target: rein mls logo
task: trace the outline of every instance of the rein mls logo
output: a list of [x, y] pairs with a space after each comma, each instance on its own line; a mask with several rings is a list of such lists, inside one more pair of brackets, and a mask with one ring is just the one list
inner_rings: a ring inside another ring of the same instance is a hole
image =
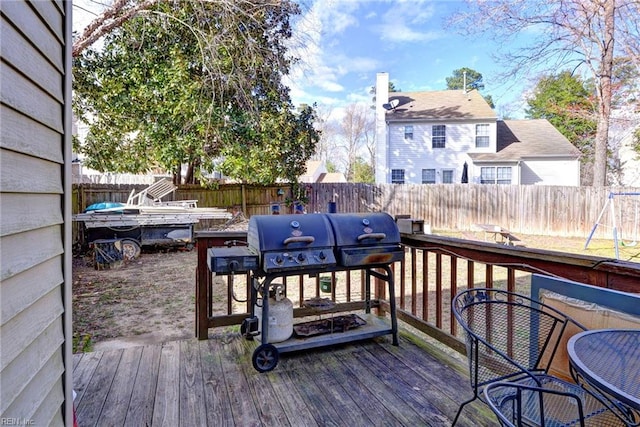
[[0, 418], [0, 425], [10, 425], [14, 426], [31, 425], [35, 425], [35, 424], [34, 420], [25, 418], [17, 418], [7, 417], [5, 418]]

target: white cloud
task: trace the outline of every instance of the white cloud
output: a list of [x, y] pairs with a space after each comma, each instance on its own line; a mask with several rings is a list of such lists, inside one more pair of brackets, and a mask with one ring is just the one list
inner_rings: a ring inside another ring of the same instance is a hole
[[424, 32], [413, 30], [403, 23], [391, 23], [380, 26], [380, 33], [381, 31], [380, 39], [392, 42], [425, 42], [440, 39], [442, 36], [438, 31], [430, 31]]
[[444, 36], [440, 32], [431, 30], [425, 31], [422, 25], [430, 20], [435, 15], [435, 10], [433, 3], [422, 1], [399, 1], [382, 16], [382, 24], [378, 27], [380, 32], [380, 39], [392, 42], [424, 42], [438, 39]]
[[317, 19], [322, 22], [324, 33], [329, 35], [341, 33], [346, 29], [352, 26], [358, 26], [358, 19], [353, 13], [358, 9], [358, 2], [339, 0], [318, 0], [314, 2], [311, 12]]
[[[301, 63], [294, 67], [288, 80], [294, 102], [300, 102], [296, 95], [309, 92], [314, 87], [326, 92], [338, 93], [344, 91], [344, 87], [339, 80], [346, 74], [352, 71], [352, 66], [362, 65], [365, 61], [361, 59], [354, 62], [352, 58], [346, 58], [340, 55], [336, 41], [330, 36], [338, 34], [352, 26], [358, 26], [358, 20], [353, 14], [357, 9], [358, 3], [354, 2], [335, 0], [319, 0], [314, 2], [308, 12], [301, 17], [295, 28], [296, 34], [304, 35], [304, 43], [292, 48], [292, 54], [301, 59]], [[307, 87], [306, 91], [302, 91], [301, 87]]]

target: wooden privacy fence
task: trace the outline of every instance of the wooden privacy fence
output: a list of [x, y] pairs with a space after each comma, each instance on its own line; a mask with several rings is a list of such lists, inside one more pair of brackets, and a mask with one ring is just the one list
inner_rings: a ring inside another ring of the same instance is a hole
[[[581, 237], [587, 237], [598, 221], [599, 225], [593, 237], [612, 238], [614, 219], [621, 240], [630, 244], [640, 240], [640, 195], [618, 196], [603, 210], [611, 192], [640, 194], [639, 188], [616, 188], [458, 184], [419, 185], [415, 184], [385, 184], [381, 185], [344, 183], [327, 184], [316, 183], [306, 185], [307, 193], [306, 212], [327, 212], [329, 202], [336, 201], [337, 212], [385, 211], [392, 215], [404, 215], [423, 220], [435, 230], [471, 230], [475, 224], [495, 224], [516, 233]], [[215, 189], [206, 189], [199, 186], [182, 186], [172, 195], [168, 196], [169, 200], [198, 200], [199, 207], [216, 207], [241, 210], [247, 216], [271, 213], [271, 204], [280, 204], [282, 213], [292, 212], [290, 190], [287, 184], [266, 186], [235, 184], [224, 184]], [[107, 201], [126, 202], [132, 189], [143, 190], [144, 185], [118, 185], [74, 184], [74, 213], [79, 212], [92, 203]]]

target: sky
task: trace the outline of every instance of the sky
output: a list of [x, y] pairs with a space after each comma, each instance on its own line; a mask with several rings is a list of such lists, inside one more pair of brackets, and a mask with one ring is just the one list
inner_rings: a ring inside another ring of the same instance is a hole
[[446, 78], [452, 76], [454, 70], [467, 67], [482, 73], [485, 86], [481, 94], [492, 94], [499, 116], [503, 112], [511, 118], [524, 118], [525, 105], [521, 95], [532, 85], [525, 82], [499, 80], [499, 75], [502, 70], [489, 55], [497, 49], [488, 39], [468, 39], [447, 28], [447, 18], [466, 5], [462, 1], [406, 0], [316, 0], [306, 2], [305, 10], [296, 25], [296, 30], [305, 37], [305, 48], [295, 54], [303, 59], [302, 66], [295, 69], [288, 82], [294, 104], [319, 104], [335, 109], [337, 113], [349, 103], [371, 103], [370, 88], [375, 84], [376, 72], [387, 72], [395, 87], [405, 92], [439, 90], [446, 89]]
[[[346, 106], [353, 103], [371, 103], [370, 88], [375, 85], [376, 73], [387, 72], [395, 87], [405, 92], [446, 89], [446, 77], [450, 77], [456, 69], [467, 67], [482, 73], [485, 86], [481, 94], [492, 96], [499, 116], [505, 114], [512, 118], [524, 118], [525, 105], [521, 95], [532, 84], [500, 80], [499, 74], [502, 70], [489, 55], [496, 50], [496, 45], [486, 39], [467, 39], [447, 27], [447, 18], [458, 9], [464, 8], [465, 2], [457, 0], [298, 0], [302, 4], [303, 14], [295, 19], [295, 31], [305, 47], [291, 51], [294, 55], [302, 59], [300, 66], [296, 67], [284, 82], [290, 87], [294, 105], [315, 103], [326, 111], [331, 111], [333, 119], [338, 119]], [[99, 11], [99, 3], [110, 3], [110, 0], [74, 0], [74, 30], [79, 31], [87, 25], [93, 16], [86, 11]]]

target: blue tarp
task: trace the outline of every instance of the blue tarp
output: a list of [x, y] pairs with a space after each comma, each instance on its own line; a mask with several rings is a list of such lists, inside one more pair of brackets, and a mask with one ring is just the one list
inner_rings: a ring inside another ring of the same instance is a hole
[[122, 207], [126, 206], [122, 203], [114, 202], [99, 202], [101, 203], [96, 203], [89, 206], [83, 211], [86, 213], [92, 211], [106, 209], [110, 209], [115, 208]]

